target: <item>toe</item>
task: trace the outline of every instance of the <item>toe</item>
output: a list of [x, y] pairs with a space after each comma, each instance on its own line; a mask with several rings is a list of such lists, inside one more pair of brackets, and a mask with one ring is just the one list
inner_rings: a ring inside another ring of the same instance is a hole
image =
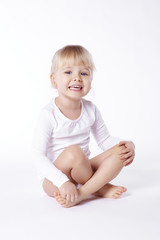
[[127, 188], [123, 187], [123, 192], [126, 192], [127, 190]]
[[66, 203], [65, 199], [61, 198], [63, 197], [58, 196], [57, 198], [56, 196], [56, 201], [60, 204], [62, 205]]
[[123, 190], [122, 189], [118, 189], [117, 188], [116, 193], [122, 194], [123, 192]]
[[117, 190], [114, 195], [115, 198], [119, 198], [122, 194], [123, 192], [119, 190]]
[[116, 193], [111, 196], [115, 199], [117, 199], [118, 198], [120, 194]]

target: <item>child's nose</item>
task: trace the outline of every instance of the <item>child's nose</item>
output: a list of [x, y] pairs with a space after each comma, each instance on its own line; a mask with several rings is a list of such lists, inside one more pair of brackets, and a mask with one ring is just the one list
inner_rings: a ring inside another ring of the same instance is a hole
[[80, 76], [78, 75], [74, 77], [74, 81], [76, 81], [81, 82], [82, 80]]

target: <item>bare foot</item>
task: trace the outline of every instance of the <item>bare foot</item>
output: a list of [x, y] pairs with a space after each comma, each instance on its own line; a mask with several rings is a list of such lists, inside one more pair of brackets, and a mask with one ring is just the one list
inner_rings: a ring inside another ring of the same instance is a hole
[[116, 199], [120, 197], [123, 193], [127, 191], [127, 189], [125, 187], [112, 185], [112, 184], [109, 183], [107, 184], [95, 193], [94, 195], [106, 198], [111, 198]]
[[[95, 193], [94, 194], [94, 195], [106, 198], [110, 198], [115, 199], [119, 198], [123, 193], [127, 191], [127, 189], [125, 187], [112, 185], [113, 184], [108, 183], [98, 191]], [[81, 189], [79, 189], [79, 195], [77, 200], [73, 202], [69, 202], [61, 196], [60, 192], [57, 192], [55, 196], [57, 202], [64, 207], [68, 208], [76, 205], [83, 201], [83, 200], [87, 198], [81, 191]]]
[[64, 207], [68, 208], [74, 206], [78, 204], [86, 198], [80, 193], [80, 190], [79, 193], [78, 199], [72, 202], [70, 200], [69, 202], [61, 196], [60, 192], [57, 192], [55, 196], [57, 202]]

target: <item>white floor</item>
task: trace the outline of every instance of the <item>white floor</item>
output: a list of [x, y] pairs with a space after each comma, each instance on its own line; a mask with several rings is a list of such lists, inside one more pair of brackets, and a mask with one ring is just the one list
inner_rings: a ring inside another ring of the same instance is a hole
[[15, 239], [18, 240], [67, 239], [74, 240], [85, 239], [104, 239], [115, 240], [119, 239], [128, 240], [149, 240], [153, 239], [156, 240], [160, 239], [160, 181], [159, 183], [160, 168], [156, 166], [152, 169], [137, 168], [136, 164], [123, 170], [119, 177], [113, 182], [126, 186], [129, 190], [120, 199], [116, 200], [98, 198], [94, 200], [85, 202], [72, 208], [66, 209], [58, 205], [54, 199], [50, 198], [44, 194], [39, 183], [36, 178], [34, 168], [29, 165], [11, 164], [9, 165], [0, 165], [0, 190], [1, 194], [0, 201], [0, 239], [5, 240]]

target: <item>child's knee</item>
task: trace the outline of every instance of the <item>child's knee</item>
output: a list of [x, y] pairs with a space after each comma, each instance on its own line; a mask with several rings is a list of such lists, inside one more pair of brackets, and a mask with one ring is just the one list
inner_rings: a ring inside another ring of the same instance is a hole
[[124, 149], [125, 149], [125, 146], [119, 146], [118, 144], [113, 147], [113, 152], [111, 153], [119, 155], [120, 152]]
[[122, 160], [120, 158], [120, 154], [119, 154], [124, 148], [125, 150], [125, 146], [119, 146], [118, 144], [114, 146], [114, 149], [111, 155], [114, 159], [115, 157], [115, 160], [119, 162], [121, 164], [123, 164]]
[[84, 161], [85, 157], [85, 155], [82, 149], [77, 145], [72, 145], [68, 147], [65, 149], [65, 150], [69, 160], [72, 161], [74, 162], [72, 163], [76, 163], [79, 162]]

